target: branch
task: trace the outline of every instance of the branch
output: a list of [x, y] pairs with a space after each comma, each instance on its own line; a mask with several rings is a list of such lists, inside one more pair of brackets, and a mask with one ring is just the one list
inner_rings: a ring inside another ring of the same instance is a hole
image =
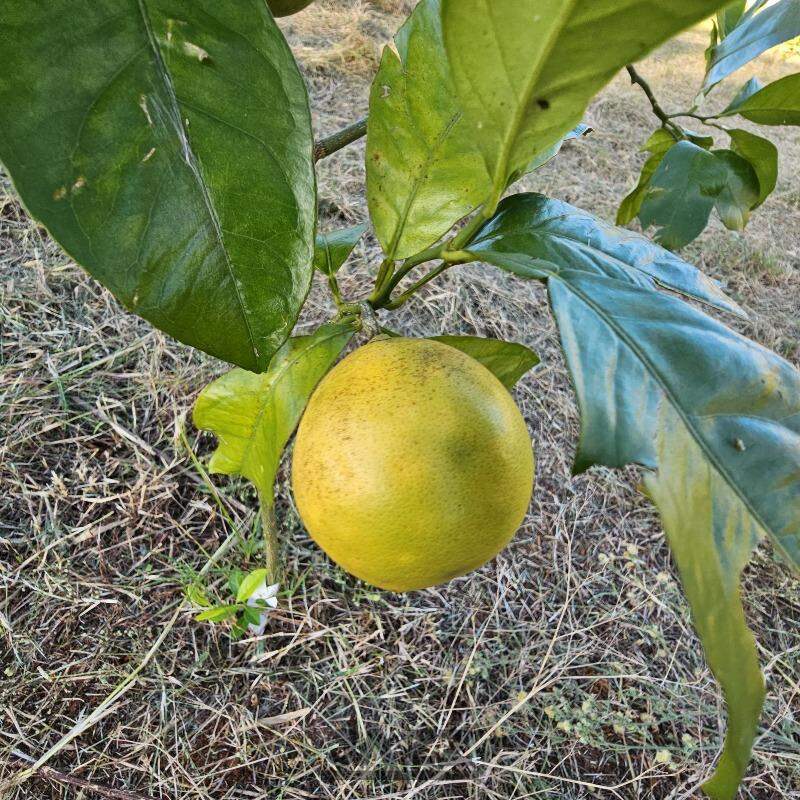
[[367, 131], [367, 119], [366, 117], [327, 137], [322, 139], [315, 143], [313, 156], [314, 162], [318, 162], [363, 137]]
[[640, 86], [650, 103], [654, 114], [661, 121], [663, 126], [667, 128], [674, 128], [676, 124], [671, 121], [669, 116], [660, 105], [647, 81], [638, 73], [634, 66], [629, 64], [626, 68], [633, 84]]

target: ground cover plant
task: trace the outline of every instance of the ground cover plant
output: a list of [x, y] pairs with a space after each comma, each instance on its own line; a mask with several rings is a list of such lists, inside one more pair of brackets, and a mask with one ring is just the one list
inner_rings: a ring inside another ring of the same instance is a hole
[[[321, 233], [313, 250], [315, 208], [313, 161], [362, 132], [360, 124], [314, 149], [304, 90], [282, 36], [259, 3], [221, 19], [198, 7], [133, 9], [129, 27], [117, 26], [119, 66], [97, 60], [87, 47], [74, 51], [87, 60], [66, 84], [87, 107], [64, 103], [61, 128], [51, 123], [52, 107], [25, 94], [40, 91], [42, 74], [63, 90], [67, 68], [42, 38], [55, 30], [60, 43], [70, 30], [86, 44], [86, 21], [9, 14], [5, 40], [17, 68], [3, 79], [5, 149], [0, 153], [24, 201], [72, 255], [114, 290], [123, 302], [170, 333], [241, 366], [213, 384], [200, 396], [194, 418], [221, 438], [211, 468], [251, 478], [260, 494], [269, 564], [230, 578], [232, 599], [212, 603], [201, 580], [190, 580], [188, 592], [206, 620], [232, 620], [235, 632], [263, 623], [263, 611], [249, 602], [258, 588], [269, 605], [269, 584], [277, 577], [270, 521], [272, 486], [282, 450], [316, 384], [356, 332], [382, 335], [373, 313], [400, 309], [428, 282], [457, 266], [475, 261], [546, 283], [583, 415], [577, 466], [645, 466], [647, 491], [659, 507], [701, 638], [729, 703], [729, 731], [725, 752], [706, 790], [711, 796], [732, 796], [744, 770], [761, 704], [761, 676], [739, 602], [738, 577], [756, 540], [767, 533], [787, 563], [797, 562], [797, 373], [787, 362], [747, 341], [696, 307], [656, 290], [663, 286], [735, 315], [738, 305], [686, 261], [572, 206], [533, 192], [503, 197], [510, 182], [554, 158], [564, 136], [578, 136], [586, 103], [615, 72], [715, 8], [677, 5], [662, 19], [648, 20], [641, 40], [632, 44], [629, 19], [600, 15], [609, 32], [589, 70], [578, 70], [599, 21], [580, 8], [531, 32], [528, 4], [497, 4], [494, 10], [424, 2], [384, 54], [371, 94], [366, 155], [367, 193], [375, 235], [384, 249], [371, 295], [360, 303], [341, 291], [337, 272], [364, 232], [363, 227]], [[651, 156], [636, 193], [626, 199], [629, 213], [657, 226], [659, 239], [674, 248], [698, 235], [714, 209], [727, 226], [739, 229], [775, 186], [777, 151], [767, 140], [743, 129], [730, 130], [731, 150], [715, 149], [714, 137], [689, 132], [675, 120], [696, 117], [705, 125], [733, 113], [766, 125], [795, 125], [797, 94], [787, 76], [761, 90], [752, 81], [724, 112], [666, 114], [634, 66], [629, 75], [645, 89], [662, 127], [647, 145]], [[703, 91], [711, 89], [725, 60], [725, 41], [748, 41], [747, 57], [793, 34], [790, 2], [728, 11], [718, 16]], [[333, 324], [284, 344], [305, 297], [313, 265], [325, 275], [338, 310]], [[522, 347], [471, 339], [455, 341], [510, 386], [537, 358]], [[249, 68], [260, 78], [234, 103], [237, 76]], [[109, 17], [97, 6], [97, 48], [106, 52]], [[275, 60], [269, 78], [254, 65], [266, 56]], [[496, 43], [474, 49], [464, 44], [491, 34]], [[275, 140], [262, 141], [267, 124]]]

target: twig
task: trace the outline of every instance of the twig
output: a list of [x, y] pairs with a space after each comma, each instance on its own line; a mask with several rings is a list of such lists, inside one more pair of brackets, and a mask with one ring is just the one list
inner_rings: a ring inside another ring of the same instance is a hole
[[[42, 766], [36, 772], [37, 776], [54, 782], [90, 791], [107, 800], [152, 800], [151, 796], [144, 795], [126, 790], [107, 787], [74, 775], [61, 772], [46, 766]], [[33, 763], [33, 759], [19, 751], [13, 750], [12, 755], [23, 762]]]
[[633, 65], [630, 64], [625, 67], [631, 79], [632, 84], [638, 85], [643, 91], [651, 105], [652, 110], [655, 115], [662, 123], [663, 127], [673, 129], [677, 127], [671, 120], [669, 116], [664, 110], [656, 98], [650, 86], [647, 82], [638, 72]]
[[317, 162], [327, 157], [363, 137], [367, 131], [367, 117], [356, 122], [333, 134], [316, 142], [314, 148], [314, 161]]

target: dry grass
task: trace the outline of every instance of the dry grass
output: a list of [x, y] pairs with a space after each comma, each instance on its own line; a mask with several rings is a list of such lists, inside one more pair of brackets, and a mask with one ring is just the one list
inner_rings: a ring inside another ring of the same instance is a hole
[[[169, 628], [186, 582], [232, 532], [242, 534], [210, 575], [220, 589], [226, 568], [255, 563], [253, 494], [243, 483], [218, 481], [231, 526], [174, 436], [198, 389], [224, 366], [167, 339], [119, 309], [113, 299], [66, 259], [25, 215], [5, 182], [0, 188], [0, 559], [0, 783], [51, 747], [145, 659], [161, 633], [167, 634], [134, 683], [105, 716], [52, 758], [51, 771], [9, 791], [12, 800], [118, 797], [241, 800], [257, 798], [689, 798], [716, 755], [722, 729], [720, 695], [704, 663], [655, 515], [635, 490], [636, 475], [598, 471], [575, 480], [569, 474], [578, 421], [542, 292], [477, 266], [450, 273], [392, 319], [391, 326], [410, 333], [469, 332], [526, 342], [541, 352], [545, 365], [521, 383], [517, 395], [538, 446], [538, 483], [534, 505], [522, 531], [495, 563], [448, 586], [404, 596], [372, 591], [334, 568], [303, 533], [281, 472], [278, 509], [288, 577], [279, 609], [261, 640], [239, 642], [182, 614]], [[713, 226], [689, 253], [753, 312], [745, 331], [798, 363], [800, 335], [800, 200], [795, 183], [800, 141], [797, 129], [776, 130], [784, 163], [779, 187], [742, 237]], [[746, 574], [745, 595], [769, 684], [767, 709], [743, 797], [766, 800], [800, 796], [800, 586], [764, 547]], [[308, 72], [321, 133], [365, 113], [369, 78], [379, 47], [400, 19], [396, 2], [329, 1], [286, 24]], [[596, 133], [539, 173], [530, 184], [610, 218], [642, 160], [634, 148], [655, 125], [641, 96], [620, 77], [590, 110]], [[322, 225], [328, 227], [365, 218], [360, 144], [321, 164]], [[670, 108], [690, 98], [701, 68], [705, 34], [692, 31], [640, 67]], [[378, 250], [370, 240], [343, 274], [344, 290], [353, 297], [363, 291]], [[329, 302], [318, 287], [303, 318], [309, 323], [330, 314]], [[762, 60], [763, 78], [787, 71], [786, 62]], [[96, 785], [94, 789], [64, 784], [64, 774]], [[189, 433], [199, 452], [209, 452], [211, 441]]]

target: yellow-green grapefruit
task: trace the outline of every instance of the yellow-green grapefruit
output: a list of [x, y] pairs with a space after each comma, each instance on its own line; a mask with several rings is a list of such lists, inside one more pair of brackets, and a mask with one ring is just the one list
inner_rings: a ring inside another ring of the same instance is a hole
[[302, 10], [313, 2], [313, 0], [268, 0], [269, 7], [275, 17], [282, 17], [294, 14]]
[[475, 569], [495, 556], [510, 540], [525, 516], [532, 495], [534, 467], [532, 446], [524, 420], [509, 392], [489, 370], [457, 349], [431, 340], [397, 338], [374, 341], [350, 354], [324, 378], [311, 399], [299, 427], [293, 457], [293, 489], [300, 515], [313, 540], [342, 568], [371, 584], [398, 592], [437, 585]]

